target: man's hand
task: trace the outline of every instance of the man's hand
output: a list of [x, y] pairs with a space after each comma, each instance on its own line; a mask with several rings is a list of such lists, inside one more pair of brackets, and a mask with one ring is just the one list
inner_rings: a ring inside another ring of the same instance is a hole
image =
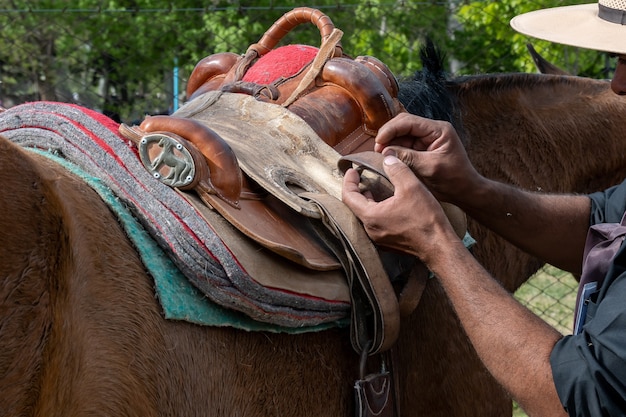
[[381, 127], [376, 138], [375, 151], [381, 152], [385, 155], [394, 154], [407, 165], [440, 201], [447, 201], [455, 204], [465, 197], [466, 191], [476, 187], [475, 183], [482, 179], [470, 162], [457, 133], [450, 123], [428, 119], [406, 113], [401, 113]]
[[362, 222], [369, 236], [379, 245], [386, 248], [411, 254], [425, 261], [432, 255], [428, 251], [433, 247], [432, 242], [443, 237], [447, 239], [454, 238], [458, 239], [439, 203], [407, 165], [394, 156], [385, 157], [384, 169], [395, 188], [394, 196], [379, 202], [374, 201], [369, 194], [362, 194], [359, 190], [359, 174], [354, 168], [347, 171], [344, 178], [343, 191], [342, 197], [344, 202]]

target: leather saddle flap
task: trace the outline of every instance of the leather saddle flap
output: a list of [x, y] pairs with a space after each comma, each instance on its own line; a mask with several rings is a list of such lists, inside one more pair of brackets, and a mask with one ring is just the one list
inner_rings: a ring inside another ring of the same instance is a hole
[[241, 169], [258, 184], [297, 212], [314, 218], [318, 217], [318, 210], [311, 204], [297, 195], [292, 188], [298, 188], [310, 192], [323, 192], [341, 200], [342, 175], [336, 166], [341, 155], [321, 139], [306, 122], [296, 115], [279, 105], [261, 102], [248, 95], [223, 92], [208, 92], [203, 95], [185, 104], [173, 116], [193, 119], [208, 126], [217, 133], [227, 142], [236, 154]]
[[342, 177], [337, 167], [340, 155], [320, 139], [317, 135], [301, 118], [279, 105], [260, 102], [248, 95], [220, 92], [208, 92], [181, 107], [173, 116], [193, 119], [210, 127], [231, 147], [237, 158], [241, 170], [269, 195], [251, 200], [242, 197], [237, 208], [215, 195], [204, 194], [203, 198], [241, 231], [264, 246], [289, 259], [312, 269], [323, 270], [340, 269], [341, 265], [315, 233], [311, 224], [320, 217], [319, 209], [309, 201], [297, 196], [302, 192], [322, 193], [330, 195], [340, 200]]
[[205, 205], [194, 192], [177, 191], [204, 216], [231, 252], [235, 255], [237, 260], [245, 270], [254, 273], [254, 279], [260, 284], [268, 288], [279, 289], [339, 303], [350, 303], [350, 296], [344, 273], [340, 270], [318, 271], [304, 267], [279, 256], [272, 256], [267, 249], [250, 239], [246, 239], [242, 234], [219, 214]]

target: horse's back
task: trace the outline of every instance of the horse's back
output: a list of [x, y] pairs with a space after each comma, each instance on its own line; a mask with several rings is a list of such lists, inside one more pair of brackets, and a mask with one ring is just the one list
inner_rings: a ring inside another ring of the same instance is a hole
[[37, 401], [36, 393], [32, 392], [42, 378], [44, 347], [42, 343], [49, 335], [51, 324], [50, 277], [55, 276], [62, 265], [58, 265], [61, 225], [54, 213], [57, 209], [54, 199], [48, 202], [49, 187], [29, 158], [24, 155], [22, 150], [2, 138], [0, 142], [0, 176], [4, 181], [0, 209], [0, 237], [3, 249], [0, 259], [0, 339], [2, 347], [0, 355], [0, 409], [11, 415], [20, 415], [25, 410], [33, 410]]
[[[355, 377], [357, 365], [345, 331], [337, 330], [297, 336], [203, 327], [188, 323], [163, 320], [150, 277], [145, 272], [137, 253], [108, 208], [91, 188], [46, 158], [32, 154], [0, 138], [0, 174], [5, 181], [0, 207], [0, 232], [4, 243], [0, 262], [0, 405], [3, 415], [178, 415], [240, 415], [255, 416], [278, 415], [346, 415], [351, 405], [350, 381]], [[312, 394], [320, 402], [310, 402]]]
[[[612, 93], [609, 81], [572, 76], [537, 74], [484, 74], [453, 79], [448, 86], [458, 103], [468, 144], [466, 148], [473, 165], [486, 177], [534, 191], [565, 193], [587, 193], [603, 189], [620, 182], [626, 177], [626, 141], [622, 140], [626, 126], [626, 98]], [[474, 254], [488, 270], [502, 282], [508, 290], [514, 291], [544, 263], [533, 258], [469, 219], [469, 231], [479, 243], [474, 249]]]
[[[103, 392], [121, 391], [118, 384], [137, 385], [137, 396], [127, 400], [129, 404], [146, 396], [145, 385], [129, 377], [133, 373], [114, 370], [115, 365], [127, 367], [139, 347], [146, 342], [140, 334], [129, 332], [128, 321], [146, 322], [154, 321], [158, 314], [149, 295], [150, 288], [133, 248], [123, 236], [122, 231], [96, 193], [46, 158], [32, 154], [2, 139], [0, 143], [0, 173], [5, 181], [1, 206], [0, 230], [3, 235], [3, 255], [0, 261], [2, 315], [0, 321], [2, 352], [0, 366], [3, 371], [0, 409], [8, 411], [7, 415], [19, 415], [28, 409], [47, 415], [73, 415], [89, 412], [106, 412], [117, 406], [100, 400]], [[132, 312], [123, 305], [129, 302], [143, 307]]]

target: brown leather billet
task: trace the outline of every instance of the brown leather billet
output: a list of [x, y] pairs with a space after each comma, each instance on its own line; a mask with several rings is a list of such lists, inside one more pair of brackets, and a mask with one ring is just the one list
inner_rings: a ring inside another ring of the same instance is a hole
[[370, 374], [356, 381], [354, 386], [355, 400], [355, 417], [397, 417], [395, 399], [395, 392], [393, 384], [393, 378], [390, 372], [380, 372], [382, 373]]
[[[302, 193], [301, 196], [314, 202], [323, 213], [324, 232], [331, 234], [334, 239], [325, 239], [341, 261], [347, 277], [352, 299], [351, 320], [351, 340], [354, 350], [358, 352], [367, 351], [369, 355], [388, 350], [396, 342], [400, 327], [400, 311], [397, 299], [392, 285], [380, 259], [376, 248], [367, 235], [359, 220], [349, 208], [339, 200], [329, 195], [317, 193]], [[368, 320], [362, 319], [368, 316]]]

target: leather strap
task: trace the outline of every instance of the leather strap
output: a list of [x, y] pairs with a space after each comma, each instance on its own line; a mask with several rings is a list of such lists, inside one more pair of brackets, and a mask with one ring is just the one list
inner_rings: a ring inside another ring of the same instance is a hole
[[312, 62], [303, 78], [288, 98], [281, 104], [285, 107], [287, 107], [297, 100], [301, 94], [302, 94], [314, 84], [316, 79], [321, 72], [324, 66], [332, 57], [337, 45], [338, 45], [343, 34], [342, 30], [334, 29], [330, 35], [330, 36], [324, 39], [318, 53]]
[[[306, 7], [301, 7], [288, 12], [284, 15], [271, 26], [257, 43], [250, 45], [247, 51], [225, 76], [224, 83], [228, 83], [242, 80], [247, 71], [257, 59], [265, 55], [273, 49], [292, 29], [301, 24], [308, 23], [314, 24], [319, 29], [323, 44], [330, 37], [335, 28], [331, 19], [318, 10]], [[339, 57], [343, 56], [343, 50], [340, 42], [337, 41], [332, 52], [332, 57]]]
[[[397, 351], [394, 346], [391, 349], [375, 356], [368, 356], [366, 352], [362, 352], [360, 360], [359, 379], [354, 383], [355, 405], [355, 417], [395, 417], [401, 415], [400, 407], [399, 382], [398, 373], [394, 371], [397, 364]], [[368, 364], [370, 358], [380, 362], [377, 368], [372, 371]]]
[[392, 417], [396, 416], [394, 404], [395, 392], [392, 382], [392, 375], [388, 372], [381, 372], [374, 374], [369, 374], [364, 378], [356, 381], [354, 386], [355, 392], [355, 417]]
[[[258, 43], [251, 45], [249, 49], [255, 50], [259, 56], [263, 56], [270, 51], [290, 32], [297, 26], [301, 24], [311, 23], [318, 28], [323, 43], [329, 38], [335, 27], [331, 19], [319, 10], [307, 7], [298, 7], [286, 13], [273, 24], [265, 33]], [[337, 43], [334, 48], [334, 56], [343, 56], [343, 50], [340, 43]]]
[[417, 307], [422, 296], [429, 278], [430, 271], [426, 267], [425, 265], [418, 261], [411, 270], [406, 283], [398, 296], [398, 300], [401, 318], [407, 317], [413, 313]]
[[[400, 310], [393, 288], [381, 262], [376, 249], [353, 212], [338, 199], [329, 195], [305, 192], [298, 196], [312, 202], [318, 206], [322, 215], [321, 219], [324, 227], [319, 234], [329, 234], [335, 239], [325, 239], [344, 267], [351, 293], [352, 304], [351, 323], [351, 340], [353, 348], [358, 352], [368, 351], [369, 355], [389, 349], [397, 340], [400, 324]], [[371, 348], [367, 347], [371, 341]]]
[[573, 334], [579, 334], [582, 330], [586, 316], [586, 308], [591, 295], [599, 291], [613, 259], [622, 245], [626, 236], [626, 214], [624, 214], [620, 223], [602, 223], [591, 226], [588, 231], [584, 250], [582, 272], [578, 289], [574, 319], [574, 323]]

